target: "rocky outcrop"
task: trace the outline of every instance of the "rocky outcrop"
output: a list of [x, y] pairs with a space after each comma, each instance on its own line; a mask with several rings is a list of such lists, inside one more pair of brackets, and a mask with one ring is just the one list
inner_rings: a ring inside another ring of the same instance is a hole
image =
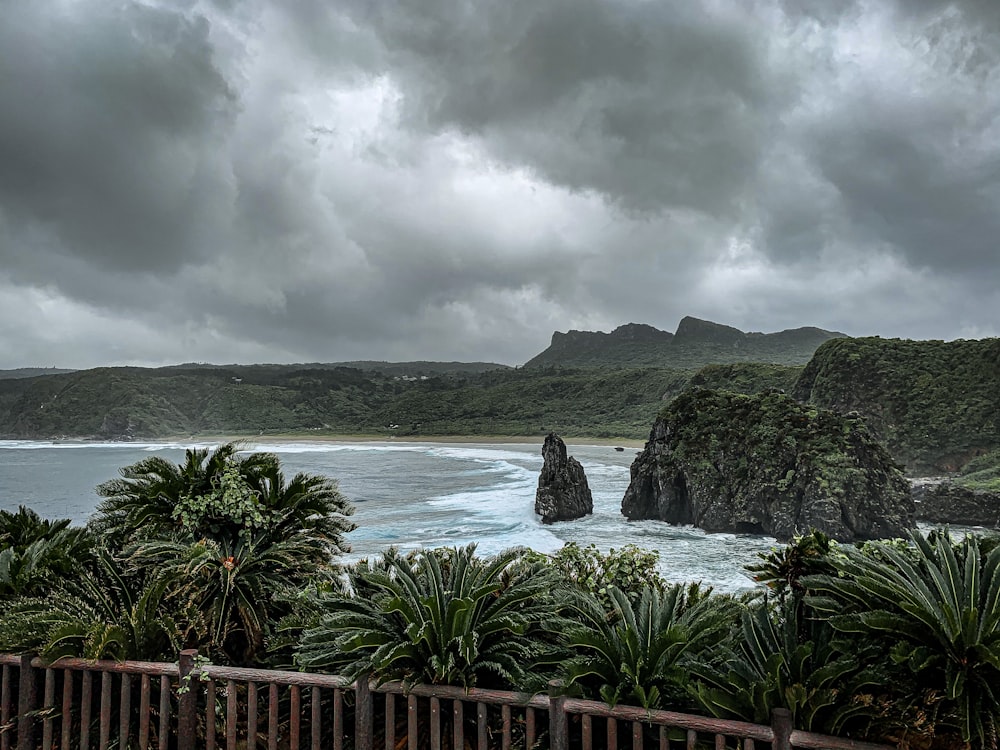
[[818, 348], [790, 393], [800, 401], [845, 414], [853, 410], [863, 415], [870, 430], [884, 444], [896, 461], [905, 465], [910, 476], [944, 475], [961, 471], [969, 461], [1000, 448], [1000, 338], [950, 341], [911, 341], [875, 338], [833, 339]]
[[917, 519], [936, 524], [952, 524], [996, 528], [1000, 527], [1000, 493], [974, 489], [960, 485], [949, 479], [935, 478], [914, 479], [911, 484]]
[[908, 485], [899, 467], [869, 433], [862, 419], [804, 406], [776, 390], [753, 396], [701, 389], [685, 392], [664, 409], [652, 428], [648, 443], [632, 464], [630, 485], [622, 501], [622, 513], [631, 520], [657, 519], [676, 524], [693, 524], [708, 531], [765, 534], [784, 539], [816, 529], [839, 541], [902, 536], [914, 523], [914, 511]]
[[776, 333], [747, 333], [732, 327], [687, 316], [679, 322], [675, 335], [645, 324], [631, 323], [620, 326], [609, 333], [571, 330], [566, 333], [554, 332], [548, 348], [525, 363], [525, 367], [628, 367], [651, 366], [685, 369], [693, 369], [710, 364], [756, 361], [770, 363], [804, 365], [823, 342], [846, 334], [810, 327], [787, 330]]
[[535, 503], [535, 512], [540, 515], [543, 523], [578, 519], [593, 512], [593, 502], [591, 492], [582, 466], [576, 459], [567, 455], [565, 442], [554, 433], [550, 433], [545, 439], [542, 450], [544, 464], [540, 474]]

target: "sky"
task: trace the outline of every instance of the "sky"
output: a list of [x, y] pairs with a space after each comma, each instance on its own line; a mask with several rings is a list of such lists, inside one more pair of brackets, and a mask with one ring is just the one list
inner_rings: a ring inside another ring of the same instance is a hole
[[1000, 336], [1000, 4], [994, 0], [316, 0], [0, 0], [0, 368], [419, 359], [522, 363], [546, 348], [554, 330], [605, 330], [633, 321], [672, 331], [685, 314], [765, 333], [808, 324], [857, 336], [954, 339]]

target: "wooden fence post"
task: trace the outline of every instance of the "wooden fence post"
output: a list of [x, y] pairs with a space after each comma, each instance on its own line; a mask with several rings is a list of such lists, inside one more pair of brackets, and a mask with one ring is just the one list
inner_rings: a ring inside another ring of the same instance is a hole
[[553, 680], [548, 683], [549, 693], [549, 741], [550, 750], [568, 750], [568, 719], [565, 709], [565, 689], [562, 680]]
[[774, 740], [772, 746], [772, 750], [791, 750], [790, 736], [792, 731], [792, 723], [790, 710], [785, 708], [776, 708], [772, 710], [771, 719], [771, 725], [774, 736]]
[[32, 713], [36, 707], [36, 682], [34, 672], [31, 664], [32, 656], [28, 654], [21, 654], [20, 659], [20, 671], [19, 676], [17, 750], [34, 750], [35, 746], [33, 732], [33, 718]]
[[194, 671], [194, 663], [198, 653], [197, 649], [185, 649], [180, 652], [179, 659], [178, 703], [177, 744], [177, 750], [193, 750], [196, 746], [196, 726], [197, 694], [199, 677]]
[[370, 687], [368, 674], [364, 673], [358, 676], [355, 683], [355, 750], [373, 750], [373, 702]]

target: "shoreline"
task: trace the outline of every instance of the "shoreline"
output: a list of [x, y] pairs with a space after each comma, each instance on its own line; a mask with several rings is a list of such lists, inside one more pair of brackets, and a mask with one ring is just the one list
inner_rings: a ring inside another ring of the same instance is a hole
[[[275, 433], [260, 435], [232, 434], [174, 435], [156, 438], [137, 438], [133, 440], [104, 440], [95, 438], [69, 437], [42, 439], [8, 438], [0, 439], [0, 448], [6, 442], [21, 442], [63, 444], [111, 443], [124, 446], [132, 444], [153, 445], [157, 444], [194, 445], [235, 442], [265, 449], [269, 445], [288, 443], [348, 444], [369, 443], [391, 444], [396, 443], [510, 445], [538, 445], [540, 450], [545, 436], [531, 435], [514, 436], [504, 435], [486, 435], [478, 436], [456, 435], [435, 435], [431, 436], [409, 435], [402, 436], [384, 435], [358, 435], [335, 433], [325, 433], [313, 435], [296, 432], [287, 434]], [[627, 449], [642, 449], [647, 441], [624, 438], [576, 437], [562, 437], [567, 446], [620, 447]]]
[[[413, 435], [397, 436], [389, 435], [385, 436], [338, 434], [327, 434], [311, 435], [299, 433], [280, 434], [244, 435], [221, 434], [176, 436], [148, 442], [240, 442], [263, 446], [278, 443], [326, 443], [337, 444], [370, 443], [482, 444], [487, 445], [542, 445], [545, 436], [519, 436], [497, 435], [468, 436], [464, 435], [437, 435], [429, 436]], [[644, 440], [589, 437], [562, 437], [566, 445], [635, 448], [641, 449], [646, 445]]]

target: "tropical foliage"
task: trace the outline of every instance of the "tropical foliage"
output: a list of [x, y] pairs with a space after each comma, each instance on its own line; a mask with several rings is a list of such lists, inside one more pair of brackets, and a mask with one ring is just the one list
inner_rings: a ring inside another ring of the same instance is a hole
[[69, 521], [43, 519], [30, 509], [21, 506], [16, 513], [0, 509], [0, 601], [40, 593], [53, 583], [70, 574], [91, 556], [93, 544], [92, 536], [83, 528], [69, 528]]
[[323, 581], [336, 582], [336, 557], [347, 549], [345, 534], [354, 527], [348, 518], [353, 509], [328, 478], [302, 474], [286, 479], [275, 456], [265, 453], [241, 453], [238, 445], [226, 444], [213, 451], [192, 448], [178, 466], [155, 455], [120, 470], [121, 477], [102, 484], [97, 491], [104, 497], [88, 529], [70, 529], [67, 522], [47, 523], [25, 511], [0, 517], [0, 536], [36, 541], [0, 549], [0, 593], [13, 601], [0, 616], [0, 642], [3, 648], [36, 650], [51, 658], [67, 655], [122, 658], [172, 658], [178, 647], [195, 647], [218, 662], [250, 665], [268, 662], [268, 644], [280, 619], [292, 613], [297, 595]]
[[619, 588], [611, 588], [609, 594], [612, 605], [610, 616], [594, 597], [579, 597], [574, 608], [578, 615], [578, 622], [568, 633], [566, 645], [574, 655], [567, 664], [569, 683], [589, 687], [610, 705], [622, 702], [650, 709], [687, 704], [691, 667], [722, 639], [728, 628], [734, 603], [725, 597], [710, 597], [710, 590], [701, 589], [697, 584], [670, 586], [665, 590], [647, 584], [640, 587], [633, 598]]
[[528, 686], [558, 654], [545, 632], [559, 630], [551, 595], [554, 575], [534, 565], [518, 565], [524, 550], [513, 549], [487, 559], [475, 557], [475, 545], [462, 548], [447, 548], [402, 554], [392, 549], [376, 559], [359, 563], [350, 571], [348, 592], [330, 596], [323, 602], [325, 613], [318, 625], [304, 633], [296, 660], [302, 667], [325, 667], [351, 677], [370, 672], [383, 680], [394, 679], [435, 684]]
[[842, 634], [868, 639], [880, 639], [891, 657], [891, 663], [943, 698], [935, 710], [938, 721], [957, 730], [964, 742], [991, 747], [997, 746], [1000, 705], [1000, 547], [991, 544], [987, 554], [976, 537], [969, 535], [954, 545], [946, 530], [925, 537], [915, 532], [912, 546], [902, 549], [886, 544], [864, 550], [848, 549], [837, 565], [837, 574], [806, 579], [812, 595], [808, 604]]
[[866, 719], [866, 700], [854, 700], [877, 675], [862, 668], [863, 660], [854, 647], [835, 640], [828, 623], [804, 618], [792, 598], [778, 604], [761, 599], [740, 614], [740, 625], [729, 645], [729, 656], [721, 664], [705, 661], [693, 667], [698, 677], [694, 690], [699, 704], [712, 715], [767, 724], [774, 708], [786, 708], [792, 713], [793, 725], [802, 729], [838, 734], [857, 727], [856, 718]]

